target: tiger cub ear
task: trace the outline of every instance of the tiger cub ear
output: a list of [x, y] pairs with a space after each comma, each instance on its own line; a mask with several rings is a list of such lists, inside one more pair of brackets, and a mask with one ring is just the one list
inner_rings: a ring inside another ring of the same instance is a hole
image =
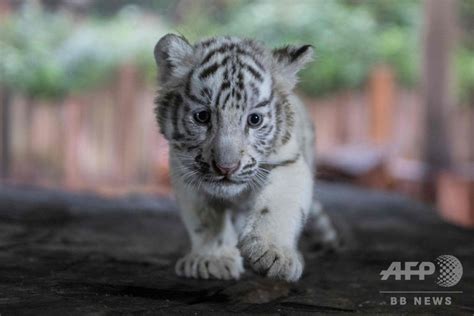
[[297, 74], [308, 62], [312, 61], [314, 49], [312, 45], [304, 45], [296, 46], [291, 45], [280, 48], [272, 49], [273, 63], [273, 68], [279, 80], [282, 84], [284, 88], [290, 91], [294, 88], [298, 80]]
[[155, 46], [154, 53], [155, 60], [159, 69], [160, 76], [159, 77], [160, 83], [164, 85], [183, 78], [190, 70], [193, 64], [193, 48], [184, 37], [173, 34], [167, 34], [160, 39]]

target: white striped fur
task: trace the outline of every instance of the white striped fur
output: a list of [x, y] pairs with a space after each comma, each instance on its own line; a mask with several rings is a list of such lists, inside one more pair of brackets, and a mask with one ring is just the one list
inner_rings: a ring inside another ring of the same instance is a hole
[[[155, 55], [160, 75], [160, 90], [156, 102], [156, 114], [160, 129], [170, 144], [170, 165], [174, 190], [192, 245], [191, 252], [177, 262], [176, 271], [179, 275], [197, 278], [237, 279], [243, 271], [243, 257], [253, 270], [267, 276], [292, 281], [298, 280], [303, 270], [303, 259], [297, 248], [298, 238], [312, 205], [314, 162], [314, 135], [312, 126], [303, 104], [291, 93], [297, 81], [297, 73], [312, 57], [313, 50], [310, 45], [289, 46], [271, 51], [256, 41], [231, 37], [221, 37], [204, 40], [192, 45], [182, 37], [170, 34], [160, 39], [155, 48]], [[334, 232], [328, 223], [321, 228]]]

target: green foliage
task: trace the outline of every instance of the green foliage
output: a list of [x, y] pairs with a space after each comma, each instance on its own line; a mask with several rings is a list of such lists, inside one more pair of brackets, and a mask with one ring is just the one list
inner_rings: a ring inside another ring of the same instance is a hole
[[[68, 12], [58, 11], [53, 14], [41, 10], [31, 2], [26, 2], [21, 10], [0, 22], [0, 83], [6, 85], [19, 92], [34, 97], [53, 98], [94, 88], [108, 81], [122, 64], [129, 63], [137, 65], [146, 79], [155, 79], [155, 67], [152, 54], [153, 47], [159, 37], [169, 31], [183, 34], [192, 41], [208, 36], [227, 34], [257, 38], [274, 47], [290, 44], [312, 43], [316, 49], [315, 61], [301, 73], [300, 87], [307, 95], [323, 95], [346, 89], [359, 88], [364, 85], [371, 70], [376, 64], [390, 64], [395, 71], [399, 82], [409, 88], [417, 84], [419, 78], [421, 2], [413, 0], [304, 0], [299, 1], [279, 0], [240, 1], [218, 0], [179, 2], [169, 0], [119, 1], [111, 2], [99, 1], [91, 9], [91, 15], [76, 22]], [[455, 58], [459, 95], [464, 102], [471, 97], [474, 90], [474, 53], [472, 35], [474, 8], [472, 0], [459, 0], [460, 20], [463, 29], [460, 46]], [[157, 18], [143, 14], [142, 10], [154, 14]]]
[[96, 87], [108, 80], [122, 63], [131, 63], [139, 66], [145, 77], [150, 78], [155, 74], [155, 68], [152, 53], [156, 40], [165, 33], [165, 27], [154, 21], [143, 20], [139, 11], [124, 9], [115, 19], [82, 21], [79, 26], [71, 22], [64, 13], [49, 14], [33, 6], [26, 6], [19, 12], [2, 23], [0, 30], [0, 45], [2, 58], [0, 60], [0, 81], [14, 90], [33, 97], [48, 98], [58, 98], [69, 92], [78, 92]]
[[419, 77], [419, 62], [420, 50], [418, 38], [418, 33], [413, 31], [412, 32], [400, 27], [389, 27], [378, 34], [375, 44], [377, 49], [378, 61], [392, 66], [400, 83], [409, 87], [415, 85]]
[[462, 48], [457, 51], [455, 60], [456, 62], [457, 86], [458, 90], [457, 93], [459, 97], [462, 104], [474, 104], [474, 53], [466, 48]]
[[351, 5], [363, 6], [374, 18], [378, 27], [383, 28], [399, 27], [403, 28], [408, 27], [414, 27], [419, 19], [419, 10], [421, 4], [419, 0], [360, 0], [358, 1], [352, 0], [341, 1], [347, 5]]
[[419, 6], [413, 1], [387, 1], [383, 0], [369, 1], [330, 1], [322, 0], [306, 1], [262, 0], [253, 2], [246, 2], [237, 7], [225, 7], [221, 14], [228, 17], [224, 21], [218, 20], [211, 14], [209, 19], [196, 18], [196, 14], [189, 14], [180, 28], [183, 34], [193, 39], [201, 37], [222, 34], [223, 30], [228, 34], [257, 38], [273, 46], [295, 43], [311, 43], [317, 48], [315, 62], [302, 72], [300, 88], [308, 95], [323, 95], [344, 89], [361, 87], [366, 81], [368, 74], [376, 63], [387, 63], [393, 66], [401, 83], [410, 86], [417, 82], [418, 64], [417, 24]]
[[474, 31], [474, 1], [470, 0], [458, 0], [458, 12], [460, 19], [461, 39], [463, 46], [474, 52], [474, 35], [473, 37]]
[[363, 2], [364, 5], [374, 18], [377, 26], [377, 37], [375, 43], [378, 57], [377, 61], [391, 65], [395, 72], [400, 83], [406, 86], [410, 87], [415, 85], [419, 78], [419, 63], [421, 51], [420, 38], [421, 6], [419, 1], [411, 0], [368, 0]]
[[59, 16], [39, 12], [34, 6], [27, 9], [3, 22], [0, 31], [0, 47], [1, 51], [0, 68], [0, 80], [13, 89], [29, 95], [44, 97], [52, 97], [63, 94], [66, 89], [64, 82], [64, 74], [59, 63], [53, 56], [52, 48], [57, 46], [66, 38], [70, 25], [66, 20]]

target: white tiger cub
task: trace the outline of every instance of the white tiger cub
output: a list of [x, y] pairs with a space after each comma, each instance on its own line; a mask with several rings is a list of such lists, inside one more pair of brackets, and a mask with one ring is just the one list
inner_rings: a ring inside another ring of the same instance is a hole
[[[170, 167], [173, 186], [182, 217], [190, 236], [192, 247], [191, 252], [178, 261], [175, 268], [177, 275], [196, 278], [238, 279], [243, 270], [243, 257], [253, 270], [264, 275], [291, 281], [299, 280], [303, 270], [303, 258], [297, 248], [298, 238], [312, 205], [314, 164], [314, 137], [313, 128], [304, 107], [292, 93], [300, 69], [312, 59], [313, 50], [311, 45], [291, 46], [270, 50], [254, 40], [225, 37], [211, 38], [192, 45], [183, 37], [169, 34], [158, 40], [154, 52], [160, 75], [160, 91], [156, 101], [156, 114], [161, 132], [170, 143]], [[325, 239], [335, 238], [335, 234], [326, 217], [320, 216]]]

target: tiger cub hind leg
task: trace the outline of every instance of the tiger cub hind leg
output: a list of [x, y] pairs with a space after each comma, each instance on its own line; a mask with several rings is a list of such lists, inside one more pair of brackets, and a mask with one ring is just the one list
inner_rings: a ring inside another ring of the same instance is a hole
[[314, 200], [309, 211], [308, 218], [303, 231], [304, 237], [311, 240], [311, 250], [317, 250], [321, 252], [337, 252], [343, 249], [343, 241], [340, 234], [334, 225], [331, 219], [324, 210], [320, 201]]

